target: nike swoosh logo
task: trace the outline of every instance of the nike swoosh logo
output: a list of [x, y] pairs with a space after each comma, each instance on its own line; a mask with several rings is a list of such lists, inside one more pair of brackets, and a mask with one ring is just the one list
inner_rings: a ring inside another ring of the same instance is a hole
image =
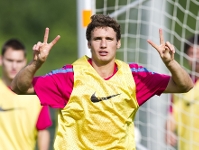
[[11, 111], [18, 109], [22, 109], [20, 108], [13, 108], [3, 109], [0, 105], [0, 112]]
[[187, 107], [195, 104], [197, 101], [196, 100], [194, 101], [186, 102], [186, 105]]
[[107, 100], [113, 97], [115, 97], [119, 95], [121, 94], [118, 94], [112, 95], [105, 97], [103, 97], [99, 98], [101, 97], [97, 97], [96, 98], [95, 93], [90, 97], [92, 98], [90, 98], [93, 103], [99, 102], [103, 100]]

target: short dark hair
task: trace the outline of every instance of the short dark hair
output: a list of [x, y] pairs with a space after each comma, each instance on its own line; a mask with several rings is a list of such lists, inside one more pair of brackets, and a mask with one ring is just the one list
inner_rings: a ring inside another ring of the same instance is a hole
[[95, 28], [102, 27], [109, 27], [114, 28], [112, 29], [116, 32], [116, 36], [117, 40], [120, 40], [121, 39], [121, 35], [120, 26], [115, 19], [114, 19], [107, 15], [100, 14], [96, 14], [92, 16], [91, 17], [91, 21], [88, 26], [86, 32], [86, 37], [89, 42], [91, 38], [91, 33]]
[[187, 53], [189, 48], [193, 46], [195, 44], [199, 45], [199, 34], [196, 34], [194, 35], [189, 38], [188, 39], [185, 43], [184, 46], [184, 53], [188, 54]]
[[26, 51], [25, 46], [21, 43], [23, 42], [21, 42], [17, 39], [14, 38], [10, 39], [4, 43], [3, 47], [2, 45], [1, 55], [3, 56], [8, 48], [11, 48], [15, 50], [23, 50], [25, 58], [26, 56]]

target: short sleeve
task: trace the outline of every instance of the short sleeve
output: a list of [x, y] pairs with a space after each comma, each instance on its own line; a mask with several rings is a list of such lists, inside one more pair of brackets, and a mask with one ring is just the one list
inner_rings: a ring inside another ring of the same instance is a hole
[[41, 109], [37, 122], [36, 126], [37, 130], [43, 130], [51, 126], [52, 124], [52, 122], [49, 109], [48, 106], [43, 106]]
[[129, 65], [131, 69], [132, 73], [136, 86], [136, 97], [139, 105], [141, 105], [144, 103], [153, 96], [156, 95], [160, 96], [164, 91], [169, 83], [170, 77], [169, 75], [161, 74], [153, 72], [152, 72], [141, 66], [140, 66], [137, 64], [131, 63], [133, 64], [129, 64]]
[[46, 106], [48, 105], [49, 106], [53, 108], [64, 108], [68, 101], [73, 88], [73, 82], [74, 78], [72, 66], [71, 65], [69, 66], [67, 65], [62, 68], [55, 70], [52, 71], [44, 76], [39, 76], [34, 78], [33, 80], [33, 84], [35, 92], [39, 98], [41, 102], [41, 105]]

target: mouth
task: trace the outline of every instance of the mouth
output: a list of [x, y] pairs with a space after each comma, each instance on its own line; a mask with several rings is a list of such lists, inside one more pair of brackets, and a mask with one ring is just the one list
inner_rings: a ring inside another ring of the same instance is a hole
[[100, 56], [105, 56], [109, 53], [107, 51], [99, 51]]
[[16, 75], [18, 73], [15, 71], [11, 71], [10, 74], [12, 75]]

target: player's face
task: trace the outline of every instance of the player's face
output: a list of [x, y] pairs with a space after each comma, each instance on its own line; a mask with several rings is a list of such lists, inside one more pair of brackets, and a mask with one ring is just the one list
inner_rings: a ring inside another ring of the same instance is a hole
[[3, 57], [2, 55], [1, 61], [3, 72], [2, 72], [4, 77], [9, 78], [7, 79], [12, 80], [16, 75], [26, 64], [26, 59], [23, 51], [21, 50], [14, 50], [10, 48], [8, 49], [7, 49], [4, 55]]
[[187, 53], [187, 54], [189, 57], [188, 61], [189, 61], [190, 66], [193, 71], [195, 71], [199, 73], [199, 45], [195, 45], [194, 47], [190, 47]]
[[91, 39], [88, 43], [88, 47], [91, 49], [92, 57], [93, 61], [94, 61], [99, 64], [109, 63], [110, 61], [114, 61], [116, 55], [116, 51], [119, 47], [120, 49], [120, 40], [117, 41], [116, 37], [116, 33], [112, 28], [108, 27], [103, 27], [98, 28], [95, 28], [91, 33]]

